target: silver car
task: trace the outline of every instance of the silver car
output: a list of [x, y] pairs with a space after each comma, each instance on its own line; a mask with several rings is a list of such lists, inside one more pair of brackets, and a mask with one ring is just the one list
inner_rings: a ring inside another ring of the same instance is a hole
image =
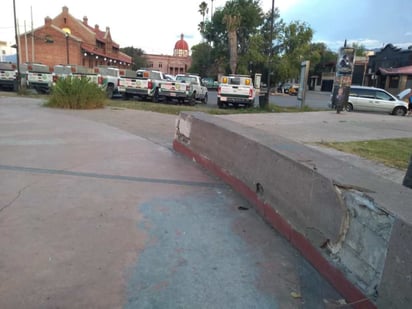
[[348, 101], [346, 105], [345, 110], [349, 112], [352, 111], [363, 111], [384, 112], [399, 116], [403, 116], [407, 113], [408, 107], [407, 103], [398, 99], [398, 98], [383, 89], [371, 87], [359, 86], [351, 86]]

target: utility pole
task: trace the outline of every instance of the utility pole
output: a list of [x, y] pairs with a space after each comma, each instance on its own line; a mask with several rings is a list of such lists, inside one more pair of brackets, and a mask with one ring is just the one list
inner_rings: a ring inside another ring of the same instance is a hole
[[273, 53], [273, 37], [274, 17], [274, 0], [272, 0], [271, 16], [270, 27], [270, 45], [268, 59], [268, 66], [267, 85], [267, 89], [265, 107], [269, 106], [270, 96], [270, 81], [271, 69], [271, 65]]
[[19, 53], [19, 49], [20, 49], [19, 45], [17, 24], [16, 11], [16, 7], [15, 0], [13, 0], [14, 21], [15, 33], [15, 37], [16, 55], [17, 73], [16, 81], [17, 83], [17, 92], [19, 92], [21, 84], [20, 64]]
[[34, 36], [33, 19], [33, 15], [32, 6], [31, 8], [31, 32], [32, 36], [31, 34], [32, 40], [32, 60], [33, 64], [35, 62], [35, 58], [34, 43]]

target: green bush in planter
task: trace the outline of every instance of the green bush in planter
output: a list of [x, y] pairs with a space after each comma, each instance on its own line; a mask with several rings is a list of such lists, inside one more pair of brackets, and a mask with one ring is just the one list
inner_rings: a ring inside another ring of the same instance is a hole
[[103, 108], [105, 105], [106, 96], [104, 91], [98, 87], [98, 85], [89, 81], [89, 79], [72, 77], [58, 79], [55, 86], [52, 87], [50, 97], [45, 105], [49, 107], [55, 107], [67, 109], [90, 109]]

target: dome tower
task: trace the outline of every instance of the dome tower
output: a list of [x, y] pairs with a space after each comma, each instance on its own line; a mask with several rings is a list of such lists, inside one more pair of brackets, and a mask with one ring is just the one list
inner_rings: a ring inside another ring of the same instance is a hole
[[174, 51], [173, 55], [179, 57], [188, 57], [189, 55], [189, 48], [188, 43], [184, 40], [184, 36], [185, 35], [181, 34], [181, 38], [175, 44]]

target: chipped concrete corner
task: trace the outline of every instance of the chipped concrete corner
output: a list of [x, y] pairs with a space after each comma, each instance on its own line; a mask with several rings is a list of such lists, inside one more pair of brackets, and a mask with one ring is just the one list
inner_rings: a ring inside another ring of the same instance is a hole
[[175, 134], [175, 140], [177, 139], [178, 141], [183, 143], [186, 144], [190, 144], [190, 137], [192, 122], [192, 116], [184, 114], [183, 114], [178, 118], [176, 120], [176, 124], [175, 129], [176, 127]]
[[347, 186], [335, 185], [337, 194], [342, 205], [346, 210], [346, 214], [343, 218], [341, 225], [341, 231], [339, 237], [335, 242], [329, 241], [327, 247], [333, 262], [336, 263], [349, 279], [353, 282], [370, 298], [376, 301], [378, 294], [378, 288], [384, 269], [388, 245], [392, 230], [395, 218], [377, 205], [373, 199], [364, 192]]

